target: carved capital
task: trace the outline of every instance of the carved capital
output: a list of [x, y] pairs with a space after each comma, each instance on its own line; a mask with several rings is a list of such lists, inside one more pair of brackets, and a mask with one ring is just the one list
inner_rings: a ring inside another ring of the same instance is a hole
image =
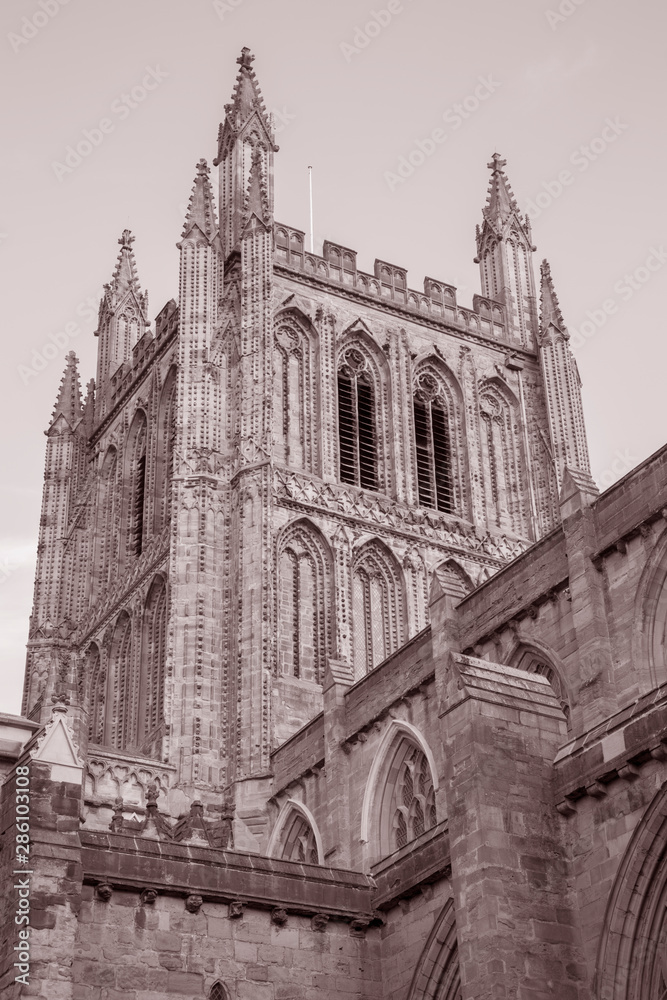
[[322, 913], [317, 913], [311, 917], [311, 927], [313, 931], [323, 933], [326, 929], [329, 919], [329, 915]]
[[271, 921], [278, 926], [284, 926], [287, 922], [288, 917], [287, 913], [285, 909], [280, 907], [275, 907], [271, 912]]

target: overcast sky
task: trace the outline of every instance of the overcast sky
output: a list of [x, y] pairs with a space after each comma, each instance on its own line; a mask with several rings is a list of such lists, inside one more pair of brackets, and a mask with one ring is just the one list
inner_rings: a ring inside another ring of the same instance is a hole
[[[149, 290], [151, 317], [179, 290], [176, 245], [198, 158], [215, 156], [217, 130], [232, 89], [241, 46], [250, 46], [267, 107], [275, 114], [280, 151], [276, 158], [276, 219], [308, 230], [308, 164], [314, 165], [315, 249], [328, 237], [358, 251], [360, 269], [371, 270], [375, 256], [409, 268], [409, 285], [421, 289], [425, 274], [455, 284], [465, 306], [479, 288], [474, 239], [488, 185], [487, 163], [495, 148], [508, 160], [506, 169], [521, 209], [532, 206], [536, 264], [548, 257], [581, 372], [593, 473], [604, 487], [665, 443], [665, 291], [667, 273], [665, 199], [665, 9], [653, 0], [508, 0], [336, 0], [59, 0], [4, 0], [0, 9], [2, 116], [0, 252], [3, 316], [2, 469], [0, 537], [0, 616], [4, 711], [18, 712], [30, 608], [47, 427], [68, 349], [79, 355], [83, 384], [94, 375], [97, 342], [92, 336], [101, 286], [113, 272], [121, 230], [131, 228], [142, 287]], [[427, 143], [436, 128], [442, 141]]]

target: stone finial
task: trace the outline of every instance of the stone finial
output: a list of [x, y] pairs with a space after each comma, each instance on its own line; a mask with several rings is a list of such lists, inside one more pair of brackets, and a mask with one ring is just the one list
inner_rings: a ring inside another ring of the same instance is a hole
[[241, 54], [236, 61], [241, 67], [246, 68], [251, 68], [252, 63], [256, 57], [251, 53], [251, 51], [248, 47], [244, 46], [242, 49]]

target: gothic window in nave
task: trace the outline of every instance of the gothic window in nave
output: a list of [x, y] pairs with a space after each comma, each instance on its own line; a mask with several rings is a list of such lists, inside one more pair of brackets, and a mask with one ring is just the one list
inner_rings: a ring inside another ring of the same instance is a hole
[[419, 504], [448, 513], [454, 513], [454, 489], [453, 485], [451, 443], [448, 412], [437, 381], [430, 373], [423, 373], [418, 380], [413, 402], [414, 412]]
[[433, 779], [428, 761], [422, 750], [409, 740], [403, 739], [395, 753], [388, 772], [381, 813], [381, 842], [383, 853], [388, 854], [403, 847], [437, 824]]
[[378, 490], [376, 409], [374, 381], [363, 353], [352, 346], [345, 352], [338, 373], [338, 398], [340, 481], [371, 490]]
[[287, 820], [281, 840], [282, 848], [279, 856], [283, 860], [312, 864], [320, 864], [318, 849], [314, 831], [312, 827], [304, 815], [294, 810], [291, 817]]

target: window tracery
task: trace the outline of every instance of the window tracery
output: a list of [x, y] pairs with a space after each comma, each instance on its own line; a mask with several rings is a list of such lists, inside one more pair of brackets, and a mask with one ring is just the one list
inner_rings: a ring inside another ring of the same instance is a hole
[[221, 982], [219, 981], [213, 984], [209, 993], [209, 1000], [229, 1000], [229, 994]]
[[388, 776], [388, 783], [393, 783], [393, 793], [390, 807], [392, 838], [391, 850], [398, 850], [437, 824], [433, 782], [428, 762], [423, 752], [414, 745], [404, 741], [404, 746], [400, 747]]

